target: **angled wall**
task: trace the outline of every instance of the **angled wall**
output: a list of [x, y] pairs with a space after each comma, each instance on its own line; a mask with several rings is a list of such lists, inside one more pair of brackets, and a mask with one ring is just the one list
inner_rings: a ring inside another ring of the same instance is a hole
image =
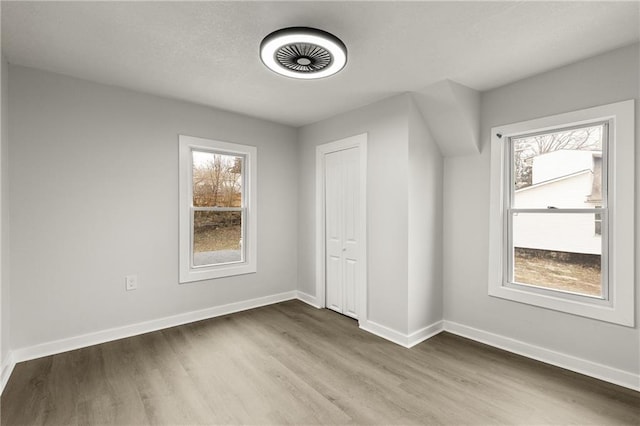
[[451, 80], [443, 80], [418, 91], [411, 93], [443, 156], [447, 157], [479, 154], [480, 148], [480, 92]]

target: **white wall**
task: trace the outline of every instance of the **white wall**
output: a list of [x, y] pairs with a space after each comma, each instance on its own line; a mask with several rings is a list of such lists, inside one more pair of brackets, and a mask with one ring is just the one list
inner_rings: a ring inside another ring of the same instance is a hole
[[[289, 127], [209, 108], [147, 95], [27, 68], [9, 66], [10, 142], [10, 176], [9, 185], [11, 232], [11, 345], [13, 349], [186, 312], [295, 290], [297, 254], [297, 200], [296, 131]], [[178, 283], [178, 133], [258, 146], [258, 273], [182, 285]], [[131, 292], [124, 291], [124, 275], [136, 273], [139, 278], [139, 289]]]
[[8, 155], [8, 64], [4, 56], [1, 56], [1, 96], [0, 169], [0, 290], [0, 374], [5, 364], [9, 350], [9, 340], [10, 334], [9, 329], [10, 319], [9, 302], [10, 298], [9, 287], [9, 229], [8, 224], [9, 214], [8, 191], [8, 172], [9, 168]]
[[299, 129], [299, 244], [300, 249], [298, 272], [300, 290], [315, 296], [315, 146], [364, 132], [368, 133], [367, 186], [368, 266], [368, 320], [405, 335], [442, 319], [440, 243], [441, 215], [442, 157], [410, 95], [400, 95]]
[[435, 141], [415, 104], [411, 102], [409, 111], [408, 194], [408, 257], [408, 330], [410, 334], [441, 320], [443, 316], [442, 269], [442, 199], [443, 159]]
[[[445, 319], [636, 374], [640, 373], [640, 329], [621, 326], [487, 296], [488, 262], [488, 251], [490, 140], [491, 127], [624, 100], [639, 97], [638, 44], [529, 78], [482, 94], [482, 118], [481, 123], [482, 151], [480, 156], [453, 157], [445, 159], [444, 186], [444, 313]], [[640, 291], [637, 287], [640, 268], [636, 268], [636, 319], [640, 310]], [[640, 133], [640, 109], [636, 103], [636, 138]], [[640, 188], [640, 173], [636, 173], [636, 191]], [[640, 150], [636, 149], [636, 170], [640, 160]], [[640, 251], [636, 250], [636, 265], [640, 264]], [[640, 248], [640, 239], [636, 234], [636, 245]], [[636, 192], [636, 209], [640, 198]]]
[[408, 197], [407, 178], [408, 96], [401, 95], [299, 129], [299, 154], [298, 158], [299, 174], [299, 213], [298, 244], [300, 249], [298, 261], [298, 289], [315, 297], [315, 146], [362, 133], [368, 132], [367, 186], [368, 290], [368, 319], [401, 332], [407, 332], [407, 201]]

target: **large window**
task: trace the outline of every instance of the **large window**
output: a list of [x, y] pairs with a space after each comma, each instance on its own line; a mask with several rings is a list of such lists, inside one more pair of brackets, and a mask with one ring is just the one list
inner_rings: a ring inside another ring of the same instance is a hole
[[255, 223], [255, 169], [256, 151], [254, 147], [180, 135], [180, 162], [180, 282], [187, 282], [255, 272]]
[[[606, 246], [608, 225], [606, 180], [602, 172], [603, 157], [607, 159], [608, 121], [511, 137], [507, 136], [504, 142], [508, 157], [506, 178], [509, 190], [505, 192], [505, 211], [507, 230], [506, 270], [505, 274], [510, 283], [606, 300], [608, 285], [608, 275], [602, 273], [608, 264], [608, 250], [602, 248]], [[597, 214], [604, 225], [605, 235], [594, 235], [594, 221]]]
[[492, 129], [492, 171], [490, 269], [489, 293], [494, 296], [621, 324], [633, 326], [633, 225], [634, 167], [633, 100]]

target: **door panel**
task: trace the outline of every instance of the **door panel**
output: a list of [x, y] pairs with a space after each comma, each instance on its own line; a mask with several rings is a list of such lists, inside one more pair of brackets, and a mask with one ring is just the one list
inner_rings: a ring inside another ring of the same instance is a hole
[[325, 155], [325, 187], [326, 279], [326, 304], [329, 308], [350, 316], [357, 318], [357, 290], [359, 285], [358, 280], [359, 233], [360, 197], [360, 178], [359, 151], [357, 147], [330, 153]]
[[342, 295], [343, 289], [342, 277], [343, 273], [342, 262], [342, 253], [343, 249], [342, 236], [342, 215], [341, 217], [342, 203], [341, 191], [342, 169], [341, 165], [342, 161], [339, 153], [330, 153], [325, 156], [325, 200], [326, 210], [325, 214], [326, 222], [326, 249], [327, 253], [326, 266], [326, 306], [341, 313], [343, 309], [343, 299]]
[[357, 281], [357, 266], [355, 261], [350, 259], [345, 259], [344, 266], [344, 294], [345, 300], [343, 313], [354, 318], [358, 319], [357, 310], [357, 301], [356, 297]]
[[326, 290], [326, 304], [328, 308], [339, 312], [343, 312], [342, 292], [343, 294], [342, 275], [342, 260], [340, 257], [332, 256], [328, 256], [326, 264], [327, 269], [326, 276], [327, 283]]

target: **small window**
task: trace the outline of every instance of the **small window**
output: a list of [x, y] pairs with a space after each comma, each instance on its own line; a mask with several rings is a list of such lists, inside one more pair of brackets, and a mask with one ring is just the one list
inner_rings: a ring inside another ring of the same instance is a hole
[[255, 272], [255, 163], [256, 151], [255, 147], [184, 136], [180, 135], [180, 150], [180, 282], [189, 282]]
[[489, 295], [547, 308], [631, 326], [634, 322], [634, 240], [634, 101], [618, 103], [499, 127], [492, 128], [490, 255]]

